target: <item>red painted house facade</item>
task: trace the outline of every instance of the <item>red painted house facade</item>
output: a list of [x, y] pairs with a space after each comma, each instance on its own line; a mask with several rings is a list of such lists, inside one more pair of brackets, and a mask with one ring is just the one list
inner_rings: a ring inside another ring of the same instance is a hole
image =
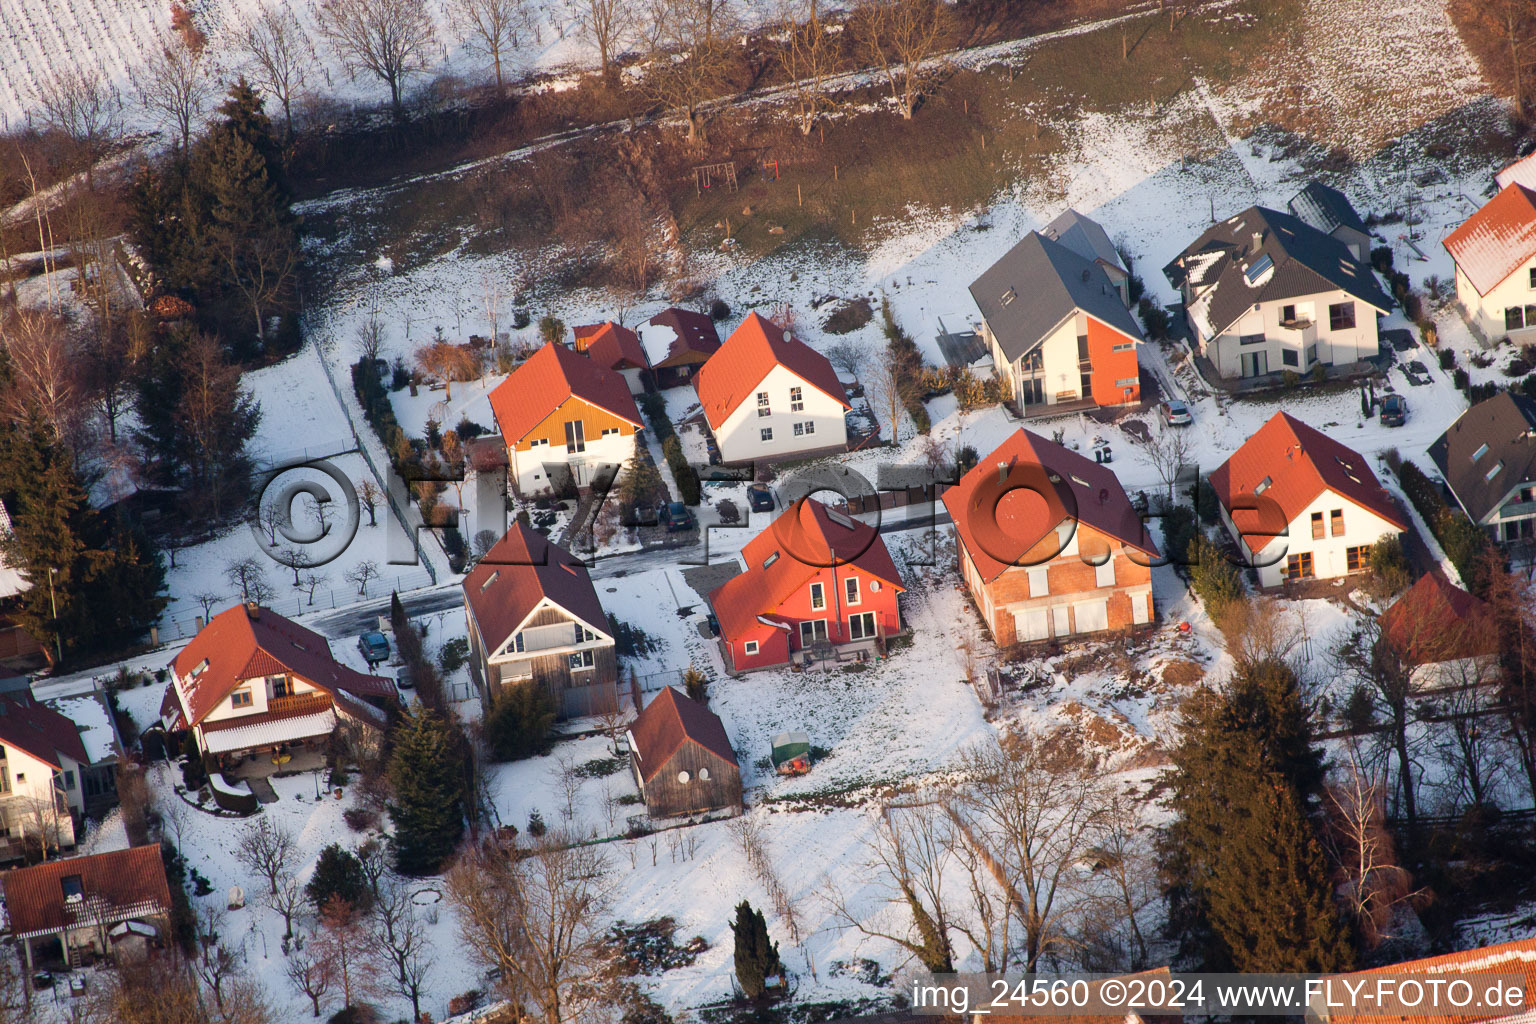
[[904, 631], [897, 597], [905, 588], [878, 531], [814, 500], [803, 497], [743, 548], [744, 571], [711, 593], [710, 601], [719, 622], [726, 661], [734, 673], [783, 665], [866, 659], [882, 651], [886, 638]]

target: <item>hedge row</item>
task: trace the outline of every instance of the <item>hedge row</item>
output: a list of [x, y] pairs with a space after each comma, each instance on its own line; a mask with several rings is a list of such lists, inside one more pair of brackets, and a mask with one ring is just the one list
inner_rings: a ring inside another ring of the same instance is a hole
[[1404, 461], [1399, 471], [1399, 477], [1405, 493], [1461, 576], [1464, 583], [1472, 592], [1481, 595], [1486, 589], [1485, 561], [1492, 547], [1489, 537], [1459, 509], [1452, 508], [1444, 499], [1437, 485], [1431, 480], [1411, 461]]
[[661, 444], [663, 453], [678, 487], [681, 500], [689, 506], [697, 506], [701, 499], [701, 486], [699, 478], [693, 467], [687, 462], [666, 411], [665, 401], [658, 393], [651, 392], [644, 395], [641, 400], [642, 409], [651, 429]]
[[411, 457], [412, 450], [409, 438], [395, 417], [387, 388], [380, 377], [376, 362], [363, 358], [351, 367], [355, 394], [367, 420], [383, 443], [390, 458], [398, 466]]

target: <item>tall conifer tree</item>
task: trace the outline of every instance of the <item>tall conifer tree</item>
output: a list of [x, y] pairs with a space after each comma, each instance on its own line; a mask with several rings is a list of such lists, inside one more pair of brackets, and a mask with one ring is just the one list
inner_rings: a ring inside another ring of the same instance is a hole
[[404, 874], [419, 875], [435, 873], [453, 853], [464, 832], [464, 769], [453, 733], [432, 710], [421, 708], [404, 716], [396, 727], [388, 772], [395, 796], [389, 807], [395, 828], [394, 845], [397, 867]]

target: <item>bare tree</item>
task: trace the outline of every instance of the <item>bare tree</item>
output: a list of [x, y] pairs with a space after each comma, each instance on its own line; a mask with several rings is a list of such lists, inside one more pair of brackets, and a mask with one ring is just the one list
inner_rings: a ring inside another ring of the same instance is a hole
[[1144, 445], [1144, 450], [1149, 460], [1167, 487], [1170, 501], [1174, 496], [1174, 488], [1183, 467], [1189, 464], [1194, 449], [1189, 431], [1164, 424]]
[[376, 513], [383, 499], [383, 495], [379, 485], [369, 476], [360, 481], [356, 489], [359, 502], [368, 513], [370, 527], [377, 527]]
[[502, 306], [505, 298], [502, 279], [498, 274], [488, 272], [482, 275], [481, 286], [483, 308], [488, 326], [490, 343], [494, 347], [498, 342]]
[[359, 596], [366, 596], [368, 585], [374, 580], [380, 578], [381, 572], [378, 563], [370, 559], [362, 561], [344, 574], [344, 579], [358, 587]]
[[253, 556], [241, 559], [233, 560], [225, 564], [224, 575], [229, 584], [240, 589], [242, 601], [263, 604], [269, 602], [273, 594], [273, 590], [267, 579], [261, 562]]
[[841, 340], [830, 345], [825, 351], [826, 356], [836, 369], [850, 376], [856, 377], [866, 358], [866, 348], [851, 340]]
[[88, 190], [94, 192], [94, 168], [121, 136], [120, 106], [103, 75], [94, 67], [79, 63], [55, 66], [49, 75], [38, 87], [34, 98], [45, 127], [68, 138], [77, 151], [84, 165]]
[[283, 918], [285, 930], [284, 941], [291, 941], [294, 936], [294, 920], [307, 904], [307, 896], [304, 888], [291, 874], [280, 878], [274, 890], [265, 897], [264, 903]]
[[287, 960], [285, 973], [295, 988], [312, 1001], [313, 1017], [321, 1017], [321, 1002], [332, 990], [335, 980], [333, 968], [322, 947], [318, 946], [312, 935], [310, 941], [303, 947], [291, 953]]
[[885, 902], [905, 908], [910, 919], [905, 933], [882, 930], [877, 923], [881, 916], [854, 911], [834, 887], [828, 890], [828, 899], [834, 915], [844, 927], [852, 927], [864, 935], [895, 943], [917, 959], [928, 972], [947, 973], [954, 970], [950, 919], [943, 897], [945, 872], [952, 859], [948, 833], [952, 827], [936, 804], [912, 807], [885, 807], [874, 839], [867, 845], [872, 855], [868, 865], [886, 893]]
[[306, 34], [292, 12], [277, 3], [264, 4], [240, 36], [238, 42], [253, 81], [278, 101], [283, 109], [285, 138], [291, 144], [293, 137], [293, 104], [305, 90], [316, 67]]
[[354, 332], [362, 358], [369, 361], [373, 361], [378, 359], [385, 337], [385, 331], [382, 323], [376, 315], [370, 315], [368, 319], [359, 324]]
[[527, 22], [526, 0], [447, 0], [448, 17], [468, 49], [481, 54], [492, 62], [498, 90], [504, 86], [504, 60], [517, 45], [518, 32]]
[[780, 29], [784, 40], [778, 54], [795, 99], [796, 123], [802, 135], [810, 135], [828, 104], [826, 82], [836, 66], [836, 53], [826, 29], [819, 16], [818, 0], [787, 0], [780, 14]]
[[577, 0], [576, 19], [583, 35], [597, 51], [600, 69], [605, 79], [613, 85], [618, 81], [615, 60], [635, 26], [634, 11], [635, 0]]
[[382, 885], [374, 908], [372, 936], [394, 977], [394, 981], [401, 995], [413, 1002], [413, 1020], [421, 1019], [421, 999], [424, 983], [435, 962], [429, 934], [414, 902], [412, 892], [403, 880], [394, 878]]
[[596, 994], [593, 983], [608, 967], [602, 933], [613, 896], [605, 854], [595, 846], [569, 846], [569, 837], [550, 833], [533, 848], [515, 855], [492, 846], [478, 846], [464, 851], [446, 877], [446, 897], [459, 913], [461, 934], [472, 956], [498, 973], [504, 992], [552, 1024], [578, 1018]]
[[899, 445], [901, 418], [903, 407], [910, 392], [910, 386], [903, 361], [888, 348], [880, 351], [874, 363], [867, 383], [871, 396], [878, 405], [888, 408], [891, 434], [890, 441], [893, 446]]
[[1328, 827], [1323, 833], [1339, 876], [1338, 890], [1367, 949], [1374, 949], [1391, 936], [1390, 930], [1401, 906], [1417, 898], [1410, 873], [1398, 863], [1392, 835], [1386, 824], [1384, 781], [1369, 775], [1354, 757], [1340, 778], [1326, 786]]
[[478, 368], [473, 356], [467, 347], [460, 346], [439, 338], [422, 346], [415, 352], [415, 361], [423, 372], [436, 376], [444, 383], [446, 400], [452, 400], [451, 385], [454, 380], [472, 380], [476, 376]]
[[1004, 893], [1023, 937], [1023, 970], [1033, 974], [1042, 956], [1069, 946], [1073, 914], [1080, 909], [1087, 885], [1079, 866], [1098, 840], [1103, 821], [1103, 795], [1096, 766], [1071, 737], [1006, 736], [996, 749], [973, 751], [963, 761], [971, 785], [949, 809], [954, 823], [986, 862]]
[[269, 883], [270, 895], [278, 895], [279, 880], [286, 876], [297, 853], [294, 837], [285, 826], [273, 822], [269, 816], [264, 815], [241, 831], [236, 850], [236, 857], [248, 870], [266, 879]]
[[1128, 966], [1133, 970], [1147, 969], [1149, 955], [1147, 939], [1141, 927], [1140, 918], [1160, 897], [1155, 852], [1148, 841], [1150, 831], [1142, 805], [1125, 794], [1115, 793], [1106, 800], [1098, 845], [1098, 857], [1111, 883], [1110, 902], [1129, 934], [1130, 954]]
[[303, 574], [299, 586], [306, 592], [306, 606], [313, 606], [316, 592], [330, 580], [326, 574], [312, 571]]
[[726, 38], [727, 26], [719, 4], [710, 0], [654, 0], [651, 11], [655, 53], [643, 79], [644, 88], [656, 102], [680, 111], [686, 119], [688, 142], [698, 141], [704, 105], [720, 96], [728, 86], [732, 51]]
[[366, 72], [377, 76], [389, 88], [394, 116], [400, 121], [404, 118], [403, 91], [410, 76], [426, 70], [436, 36], [433, 21], [425, 5], [416, 0], [325, 0], [318, 13], [321, 30], [330, 40], [353, 73]]
[[948, 35], [950, 18], [947, 6], [942, 0], [862, 0], [854, 12], [854, 29], [866, 62], [880, 71], [903, 118], [910, 121], [926, 91], [941, 71], [934, 59]]
[[344, 1008], [353, 1006], [360, 1000], [379, 994], [381, 988], [376, 975], [379, 951], [374, 945], [361, 912], [349, 902], [338, 896], [332, 896], [321, 910], [321, 932], [312, 941], [317, 955], [329, 963], [331, 974], [342, 997]]
[[13, 418], [20, 419], [35, 413], [61, 438], [67, 434], [78, 413], [82, 393], [79, 374], [78, 349], [61, 318], [45, 311], [21, 309], [0, 318], [0, 345], [7, 359], [10, 381], [4, 392], [5, 411]]
[[240, 960], [222, 943], [220, 934], [224, 923], [224, 913], [221, 907], [204, 905], [198, 915], [198, 934], [199, 954], [193, 961], [193, 966], [199, 978], [213, 995], [217, 1008], [222, 1012], [225, 1008], [225, 986], [233, 976], [239, 973], [241, 966]]
[[133, 80], [143, 102], [171, 128], [179, 140], [181, 151], [187, 153], [193, 128], [201, 119], [217, 87], [213, 71], [204, 48], [189, 48], [180, 36], [174, 36], [159, 50], [150, 54], [148, 61], [134, 74]]

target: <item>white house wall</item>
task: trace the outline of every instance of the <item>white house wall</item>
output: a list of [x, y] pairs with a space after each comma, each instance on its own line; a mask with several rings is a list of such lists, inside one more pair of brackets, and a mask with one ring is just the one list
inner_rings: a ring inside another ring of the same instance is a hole
[[[1081, 383], [1082, 373], [1078, 353], [1078, 337], [1087, 334], [1087, 318], [1083, 313], [1077, 312], [1059, 325], [1041, 342], [1042, 382], [1044, 405], [1057, 404], [1059, 394], [1062, 401], [1071, 401], [1081, 397]], [[994, 365], [1007, 368], [1010, 383], [1016, 398], [1022, 390], [1024, 377], [1020, 360], [1008, 361], [989, 326], [983, 323], [983, 334], [992, 352]]]
[[[1400, 533], [1397, 527], [1351, 501], [1327, 489], [1289, 524], [1287, 537], [1276, 538], [1262, 549], [1256, 561], [1264, 563], [1257, 570], [1261, 587], [1273, 587], [1285, 581], [1287, 555], [1311, 552], [1313, 556], [1313, 578], [1326, 579], [1348, 575], [1346, 550], [1351, 547], [1372, 545], [1384, 537]], [[1335, 508], [1343, 511], [1344, 531], [1339, 537], [1332, 536], [1330, 514]], [[1317, 539], [1312, 538], [1311, 517], [1312, 512], [1322, 512], [1325, 537]], [[1231, 530], [1231, 521], [1223, 511], [1223, 521]]]
[[[759, 384], [740, 397], [737, 406], [714, 433], [724, 462], [733, 463], [781, 457], [847, 444], [845, 409], [841, 403], [781, 365], [775, 365]], [[799, 413], [790, 411], [790, 390], [793, 386], [802, 388], [804, 407]], [[765, 391], [769, 394], [770, 416], [759, 417], [756, 394]], [[814, 422], [814, 433], [794, 435], [794, 423]], [[760, 431], [770, 427], [774, 433], [770, 441], [762, 440]]]
[[[1377, 356], [1380, 350], [1375, 307], [1339, 290], [1304, 297], [1260, 303], [1258, 309], [1250, 309], [1235, 323], [1211, 340], [1202, 339], [1207, 354], [1223, 378], [1242, 377], [1242, 355], [1264, 351], [1267, 361], [1267, 372], [1278, 373], [1288, 369], [1301, 374], [1309, 372], [1314, 364], [1305, 359], [1307, 346], [1317, 344], [1316, 361], [1332, 365], [1345, 365]], [[1354, 302], [1356, 327], [1332, 331], [1329, 327], [1329, 305]], [[1295, 306], [1298, 319], [1312, 319], [1311, 331], [1302, 332], [1280, 327], [1284, 306]], [[1297, 365], [1289, 366], [1282, 361], [1282, 352], [1287, 349], [1298, 351]], [[1263, 334], [1266, 339], [1262, 344], [1241, 345], [1241, 337]]]
[[509, 451], [511, 476], [515, 479], [519, 492], [525, 495], [539, 494], [550, 489], [550, 466], [569, 465], [578, 486], [587, 486], [601, 465], [621, 465], [633, 457], [635, 450], [635, 435], [620, 433], [602, 437], [586, 439], [584, 452], [572, 456], [566, 445], [541, 445], [527, 450], [513, 449]]
[[1475, 288], [1458, 266], [1455, 274], [1457, 300], [1465, 319], [1484, 342], [1508, 336], [1527, 340], [1536, 335], [1536, 328], [1528, 327], [1512, 331], [1506, 328], [1505, 307], [1536, 305], [1536, 291], [1530, 287], [1531, 268], [1536, 267], [1535, 255], [1497, 285], [1485, 296], [1480, 296]]

